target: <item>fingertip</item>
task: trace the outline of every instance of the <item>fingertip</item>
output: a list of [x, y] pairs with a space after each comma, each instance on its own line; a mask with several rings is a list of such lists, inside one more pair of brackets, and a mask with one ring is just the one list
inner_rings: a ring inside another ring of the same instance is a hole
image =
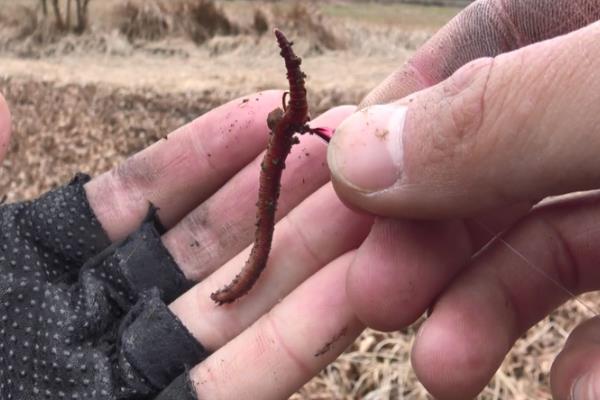
[[0, 94], [0, 160], [3, 158], [8, 149], [9, 144], [11, 135], [11, 115], [8, 104], [2, 94]]
[[502, 288], [490, 283], [482, 277], [471, 273], [462, 276], [453, 282], [436, 303], [431, 315], [421, 328], [414, 344], [412, 356], [412, 362], [416, 375], [423, 384], [437, 399], [464, 399], [473, 398], [485, 388], [499, 367], [518, 336], [519, 329], [512, 307], [512, 303]]
[[[331, 181], [338, 196], [343, 203], [349, 208], [358, 213], [366, 215], [373, 215], [372, 209], [369, 205], [369, 201], [364, 195], [364, 190], [346, 179], [340, 171], [339, 165], [348, 161], [353, 162], [354, 154], [353, 146], [357, 145], [364, 148], [364, 144], [358, 143], [347, 145], [348, 140], [345, 138], [349, 135], [354, 137], [361, 141], [360, 135], [364, 126], [364, 119], [360, 116], [369, 112], [361, 110], [360, 112], [356, 106], [345, 105], [336, 107], [328, 111], [311, 122], [311, 125], [323, 124], [322, 119], [334, 119], [336, 124], [328, 124], [336, 127], [335, 132], [328, 146], [327, 153], [327, 162], [331, 172]], [[367, 182], [377, 181], [384, 179], [378, 172], [370, 173], [366, 172], [362, 174]]]
[[356, 106], [352, 105], [340, 105], [329, 109], [312, 120], [311, 123], [316, 122], [320, 122], [326, 120], [331, 120], [329, 119], [335, 120], [335, 125], [336, 127], [345, 119], [349, 116], [356, 111]]
[[558, 400], [586, 400], [594, 398], [588, 395], [593, 394], [600, 395], [600, 344], [598, 340], [600, 333], [600, 317], [595, 317], [580, 325], [571, 333], [563, 349], [557, 357], [552, 366], [550, 377], [551, 387], [554, 398]]
[[309, 124], [311, 128], [327, 128], [327, 130], [335, 131], [342, 122], [350, 115], [355, 111], [356, 107], [352, 105], [340, 105], [327, 110], [310, 121]]
[[346, 285], [349, 299], [358, 318], [367, 325], [373, 328], [386, 331], [400, 329], [407, 326], [421, 316], [457, 272], [465, 265], [471, 254], [471, 248], [460, 223], [450, 221], [440, 222], [409, 221], [405, 220], [377, 219], [372, 227], [369, 235], [358, 250], [354, 259], [349, 268]]
[[[406, 304], [411, 298], [410, 294], [415, 285], [409, 280], [401, 279], [395, 267], [389, 263], [375, 260], [367, 254], [361, 255], [360, 249], [348, 270], [346, 286], [349, 301], [358, 319], [365, 325], [377, 330], [388, 332], [404, 328], [419, 317], [421, 310], [411, 311], [412, 307]], [[366, 262], [370, 258], [372, 262]]]
[[356, 253], [347, 273], [346, 289], [350, 303], [356, 315], [363, 324], [380, 331], [391, 331], [400, 329], [408, 325], [418, 318], [426, 306], [422, 306], [415, 295], [417, 289], [415, 271], [406, 265], [401, 258], [410, 259], [413, 252], [410, 242], [403, 242], [403, 232], [411, 229], [401, 222], [381, 219], [377, 219], [373, 225], [368, 236]]
[[398, 181], [402, 173], [403, 152], [402, 147], [402, 132], [406, 111], [406, 107], [400, 104], [389, 104], [369, 107], [351, 115], [338, 127], [336, 134], [330, 144], [328, 155], [328, 162], [331, 170], [337, 181], [362, 194], [367, 194], [386, 189]]
[[474, 326], [470, 317], [450, 312], [440, 312], [436, 309], [430, 318], [421, 326], [413, 347], [411, 357], [411, 363], [419, 380], [436, 399], [444, 400], [465, 399], [475, 398], [489, 382], [509, 348], [506, 340], [500, 337], [491, 328], [494, 324], [478, 324]]

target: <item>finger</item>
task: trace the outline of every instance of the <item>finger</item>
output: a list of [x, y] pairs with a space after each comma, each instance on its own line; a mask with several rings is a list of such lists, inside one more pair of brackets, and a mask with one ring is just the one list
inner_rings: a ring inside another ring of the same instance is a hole
[[280, 221], [275, 228], [273, 243], [266, 269], [250, 292], [235, 303], [227, 306], [217, 306], [210, 298], [210, 294], [230, 281], [241, 269], [248, 257], [250, 248], [239, 254], [210, 276], [198, 284], [170, 305], [171, 310], [177, 315], [200, 342], [211, 351], [224, 345], [227, 341], [236, 336], [306, 279], [337, 257], [357, 247], [367, 234], [371, 223], [371, 217], [357, 214], [343, 206], [335, 194], [331, 185], [327, 184], [309, 197]]
[[[214, 194], [194, 210], [163, 236], [163, 242], [187, 277], [198, 282], [237, 254], [252, 242], [255, 229], [256, 215], [256, 201], [258, 180], [263, 154], [261, 154], [245, 167]], [[294, 146], [286, 162], [286, 167], [282, 177], [282, 188], [278, 204], [276, 217], [277, 221], [284, 216], [304, 199], [328, 181], [329, 172], [325, 165], [326, 144], [314, 135], [301, 135], [299, 144]], [[332, 109], [310, 122], [314, 126], [325, 126], [334, 128], [354, 110], [354, 106], [343, 106]]]
[[437, 399], [457, 399], [472, 398], [487, 384], [518, 337], [552, 310], [573, 295], [600, 287], [600, 273], [596, 267], [600, 252], [595, 244], [600, 240], [600, 230], [597, 222], [600, 215], [600, 197], [597, 193], [577, 199], [571, 199], [540, 208], [480, 253], [471, 266], [456, 279], [435, 304], [431, 316], [422, 326], [414, 345], [412, 359], [414, 368], [420, 380]]
[[249, 328], [203, 362], [189, 372], [199, 398], [237, 399], [243, 398], [256, 399], [280, 399], [287, 398], [338, 356], [359, 334], [363, 328], [352, 313], [345, 295], [344, 277], [351, 255], [346, 255], [336, 260], [312, 277]]
[[382, 331], [392, 331], [404, 328], [413, 322], [425, 312], [456, 274], [466, 266], [473, 255], [485, 245], [496, 235], [509, 227], [529, 212], [531, 204], [522, 203], [479, 216], [473, 219], [442, 221], [417, 221], [397, 219], [380, 218], [375, 221], [367, 238], [361, 245], [349, 269], [347, 280], [348, 295], [356, 314], [365, 325]]
[[358, 251], [349, 269], [347, 280], [348, 295], [354, 310], [363, 323], [375, 329], [386, 331], [400, 329], [415, 321], [429, 306], [435, 297], [460, 269], [466, 264], [474, 250], [464, 225], [459, 221], [437, 222], [379, 219], [374, 225], [369, 235]]
[[468, 62], [483, 57], [492, 57], [537, 42], [555, 37], [579, 29], [600, 18], [600, 4], [595, 0], [482, 0], [475, 2], [461, 12], [419, 49], [411, 59], [398, 71], [392, 74], [369, 94], [361, 103], [359, 109], [370, 105], [387, 103], [402, 98], [408, 94], [443, 81]]
[[8, 105], [4, 98], [0, 93], [0, 162], [3, 160], [6, 153], [7, 152], [11, 134], [11, 116]]
[[537, 201], [531, 201], [518, 203], [505, 207], [467, 219], [463, 220], [474, 250], [476, 252], [486, 245], [498, 234], [509, 228], [520, 219], [528, 214]]
[[158, 207], [160, 220], [165, 227], [171, 227], [197, 204], [206, 199], [265, 148], [268, 139], [266, 117], [271, 110], [281, 105], [282, 91], [267, 91], [234, 100], [209, 112], [168, 135], [167, 139], [158, 141], [112, 170], [99, 176], [86, 185], [89, 202], [102, 225], [112, 240], [123, 238], [133, 231], [147, 214], [149, 201]]
[[552, 367], [551, 376], [551, 382], [553, 398], [557, 400], [592, 400], [600, 397], [600, 317], [594, 317], [577, 327], [570, 335], [562, 351], [556, 359]]
[[600, 22], [573, 33], [490, 59], [481, 59], [466, 65], [444, 82], [391, 105], [375, 106], [354, 114], [339, 127], [329, 147], [328, 159], [336, 189], [347, 202], [380, 215], [403, 217], [465, 217], [518, 202], [541, 198], [550, 195], [594, 188], [600, 183], [600, 171], [594, 149], [600, 144], [600, 128], [597, 122], [600, 86], [597, 76], [600, 69], [600, 42], [596, 39], [600, 33]]

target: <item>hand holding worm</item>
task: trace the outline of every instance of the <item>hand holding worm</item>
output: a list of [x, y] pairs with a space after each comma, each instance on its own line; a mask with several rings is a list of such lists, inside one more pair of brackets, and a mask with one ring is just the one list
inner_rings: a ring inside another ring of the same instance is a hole
[[[280, 195], [270, 259], [276, 268], [268, 268], [247, 299], [232, 308], [216, 307], [208, 295], [240, 270], [253, 239], [255, 182], [267, 136], [266, 115], [281, 102], [282, 91], [269, 91], [242, 97], [207, 113], [135, 155], [111, 171], [91, 179], [83, 175], [33, 201], [0, 205], [0, 301], [5, 307], [0, 327], [5, 334], [0, 339], [0, 384], [3, 398], [68, 398], [108, 400], [127, 398], [174, 400], [205, 398], [236, 399], [282, 399], [291, 395], [341, 353], [364, 328], [350, 310], [343, 283], [352, 251], [365, 236], [372, 219], [354, 213], [341, 204], [328, 181], [323, 140], [306, 134], [292, 150], [282, 180], [287, 189]], [[5, 101], [0, 95], [0, 155], [4, 154], [10, 138], [10, 115]], [[336, 108], [314, 119], [315, 124], [334, 127], [354, 109], [348, 106]], [[47, 376], [35, 372], [35, 365], [49, 365]]]
[[[433, 312], [421, 329], [413, 349], [412, 362], [420, 380], [437, 399], [473, 399], [489, 381], [517, 337], [572, 295], [600, 288], [598, 269], [600, 204], [597, 193], [587, 194], [530, 210], [530, 206], [546, 196], [600, 188], [600, 22], [600, 2], [591, 0], [480, 0], [468, 7], [424, 45], [404, 67], [391, 75], [364, 100], [360, 110], [340, 125], [329, 147], [328, 159], [336, 191], [346, 203], [380, 216], [350, 266], [347, 293], [361, 321], [378, 329], [392, 330], [405, 327], [431, 306]], [[575, 400], [600, 398], [600, 355], [596, 338], [600, 325], [596, 318], [576, 331], [552, 369], [552, 391], [555, 399], [569, 399], [572, 391]], [[489, 245], [475, 259], [471, 259], [496, 233], [506, 230], [502, 237]]]

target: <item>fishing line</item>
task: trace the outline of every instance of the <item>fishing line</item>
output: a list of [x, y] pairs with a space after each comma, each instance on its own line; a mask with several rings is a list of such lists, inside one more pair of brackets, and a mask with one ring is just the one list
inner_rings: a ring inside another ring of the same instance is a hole
[[523, 254], [503, 238], [502, 239], [501, 233], [496, 233], [481, 222], [477, 221], [477, 224], [483, 228], [486, 231], [492, 235], [494, 240], [497, 240], [503, 244], [514, 254], [526, 263], [531, 268], [542, 276], [570, 297], [570, 299], [574, 300], [586, 310], [593, 317], [598, 315], [598, 313], [594, 307], [585, 303], [573, 292], [564, 286], [555, 278], [550, 275], [542, 268], [536, 265], [532, 262]]

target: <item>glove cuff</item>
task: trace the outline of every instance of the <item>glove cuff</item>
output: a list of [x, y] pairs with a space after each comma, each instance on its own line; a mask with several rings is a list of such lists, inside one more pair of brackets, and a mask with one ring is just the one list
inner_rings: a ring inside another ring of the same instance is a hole
[[193, 384], [190, 379], [188, 373], [184, 373], [178, 377], [163, 391], [154, 399], [156, 400], [198, 400]]
[[[84, 186], [91, 178], [87, 175], [78, 173], [68, 184], [55, 189], [32, 201], [7, 205], [6, 207], [15, 211], [15, 224], [19, 227], [18, 234], [37, 246], [60, 254], [65, 261], [79, 265], [109, 245], [110, 242], [100, 223], [95, 216], [88, 202]], [[68, 271], [56, 271], [58, 275]]]
[[167, 303], [171, 302], [192, 286], [192, 282], [188, 281], [163, 244], [160, 237], [161, 226], [156, 216], [157, 208], [151, 205], [148, 215], [140, 228], [126, 239], [116, 250], [113, 257], [118, 260], [119, 269], [135, 293], [139, 294], [151, 288], [156, 287], [161, 291], [161, 298]]
[[149, 297], [142, 300], [133, 307], [123, 322], [120, 329], [119, 364], [124, 376], [129, 376], [129, 371], [135, 371], [135, 375], [140, 376], [154, 388], [161, 389], [165, 387], [176, 377], [203, 360], [208, 356], [208, 352], [192, 335], [169, 309], [159, 298], [157, 291], [152, 290]]

